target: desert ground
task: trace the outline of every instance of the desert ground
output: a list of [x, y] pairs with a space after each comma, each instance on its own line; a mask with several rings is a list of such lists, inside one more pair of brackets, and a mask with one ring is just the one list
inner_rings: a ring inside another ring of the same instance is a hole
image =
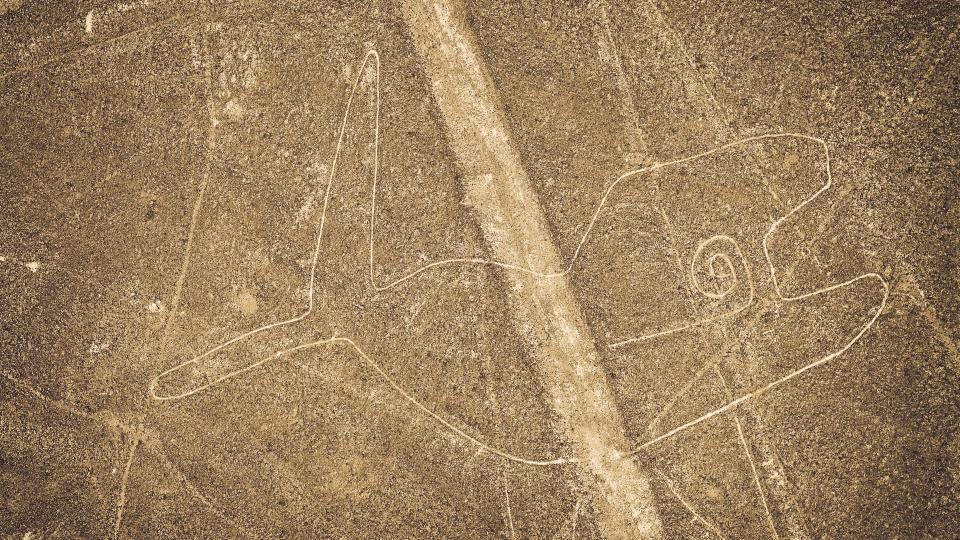
[[960, 7], [950, 2], [769, 2], [758, 0], [515, 1], [401, 0], [397, 2], [97, 0], [0, 0], [0, 535], [5, 539], [86, 538], [411, 538], [679, 539], [960, 538], [960, 235]]

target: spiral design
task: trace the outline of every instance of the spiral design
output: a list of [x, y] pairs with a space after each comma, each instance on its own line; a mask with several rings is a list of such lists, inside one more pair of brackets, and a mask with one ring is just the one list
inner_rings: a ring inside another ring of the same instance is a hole
[[[694, 289], [708, 298], [716, 300], [723, 299], [736, 289], [740, 283], [741, 278], [737, 267], [745, 265], [743, 254], [738, 243], [733, 238], [723, 235], [715, 235], [699, 243], [693, 255], [690, 265], [690, 278]], [[739, 266], [731, 256], [735, 256], [739, 262]], [[744, 277], [749, 280], [749, 275]]]

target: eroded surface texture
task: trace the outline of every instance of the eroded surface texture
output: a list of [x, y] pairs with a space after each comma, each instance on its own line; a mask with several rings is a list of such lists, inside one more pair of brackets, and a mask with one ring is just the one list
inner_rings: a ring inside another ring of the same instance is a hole
[[960, 530], [960, 385], [957, 175], [960, 10], [948, 3], [856, 3], [720, 1], [466, 2], [451, 0], [354, 3], [0, 0], [0, 535], [10, 538], [951, 538]]

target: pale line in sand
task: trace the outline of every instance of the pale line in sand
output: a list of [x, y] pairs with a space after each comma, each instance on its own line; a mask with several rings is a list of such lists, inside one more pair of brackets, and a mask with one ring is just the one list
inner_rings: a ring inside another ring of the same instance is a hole
[[419, 402], [409, 394], [373, 360], [350, 339], [342, 337], [335, 337], [328, 341], [346, 343], [351, 347], [372, 367], [399, 393], [408, 401], [450, 430], [482, 449], [503, 458], [524, 464], [539, 466], [558, 465], [578, 462], [573, 458], [558, 458], [550, 460], [530, 460], [516, 456], [488, 445], [464, 432]]
[[783, 293], [769, 249], [769, 239], [785, 221], [816, 199], [833, 185], [832, 169], [829, 148], [823, 139], [801, 134], [783, 134], [781, 135], [763, 135], [751, 138], [772, 138], [786, 136], [792, 136], [818, 143], [823, 148], [827, 176], [826, 181], [821, 188], [772, 224], [762, 239], [763, 250], [777, 297], [784, 302], [798, 301], [850, 286], [861, 280], [878, 280], [884, 293], [879, 305], [874, 307], [875, 313], [853, 338], [840, 349], [802, 367], [770, 383], [729, 402], [722, 406], [640, 445], [623, 456], [627, 457], [635, 455], [648, 447], [711, 418], [723, 413], [788, 381], [841, 355], [856, 343], [875, 323], [886, 307], [891, 292], [887, 280], [877, 273], [867, 273], [839, 283], [794, 296], [788, 296]]
[[159, 444], [147, 446], [148, 450], [152, 450], [168, 468], [175, 472], [191, 494], [200, 501], [217, 516], [237, 529], [252, 538], [262, 538], [263, 534], [255, 533], [226, 514], [210, 501], [189, 478], [184, 472], [161, 448]]
[[143, 435], [143, 425], [133, 428], [123, 423], [119, 419], [101, 418], [93, 414], [83, 411], [74, 405], [50, 397], [5, 370], [0, 369], [0, 375], [9, 380], [12, 384], [23, 392], [29, 394], [41, 402], [47, 403], [61, 411], [86, 420], [92, 421], [105, 427], [115, 429], [127, 435], [132, 437], [129, 453], [121, 479], [118, 494], [113, 531], [113, 538], [118, 538], [122, 521], [122, 517], [126, 501], [126, 489], [133, 460]]
[[[204, 167], [200, 185], [192, 210], [179, 273], [175, 285], [170, 307], [165, 320], [158, 345], [158, 349], [161, 354], [166, 354], [167, 345], [174, 320], [177, 314], [187, 271], [191, 259], [192, 249], [200, 213], [209, 182], [211, 169], [211, 155], [214, 137], [212, 122], [207, 122]], [[126, 488], [135, 452], [140, 442], [141, 435], [138, 431], [134, 439], [122, 478], [116, 506], [117, 512], [114, 530], [114, 539], [119, 539], [119, 536], [126, 499]], [[213, 113], [209, 43], [207, 27], [203, 26], [200, 30], [205, 59], [206, 99], [206, 109], [211, 120]], [[206, 19], [209, 15], [208, 7], [204, 10]]]
[[[198, 362], [233, 344], [263, 331], [301, 321], [311, 314], [315, 305], [316, 268], [320, 259], [321, 242], [350, 111], [368, 62], [373, 58], [375, 79], [374, 164], [368, 244], [369, 249], [368, 268], [370, 283], [376, 291], [384, 291], [405, 282], [428, 270], [454, 264], [487, 265], [526, 273], [539, 278], [558, 278], [570, 273], [611, 194], [622, 181], [666, 168], [687, 163], [752, 142], [788, 138], [817, 142], [823, 149], [828, 180], [821, 188], [772, 224], [763, 238], [763, 250], [777, 294], [782, 301], [797, 301], [847, 286], [864, 279], [878, 279], [884, 289], [884, 297], [878, 311], [856, 336], [841, 349], [803, 367], [763, 387], [742, 396], [723, 406], [641, 445], [622, 457], [628, 457], [654, 444], [726, 411], [842, 354], [861, 338], [873, 325], [886, 303], [889, 291], [886, 281], [878, 273], [865, 274], [844, 282], [793, 297], [787, 296], [782, 293], [768, 245], [769, 238], [784, 221], [803, 208], [832, 186], [832, 174], [829, 147], [823, 139], [799, 133], [775, 133], [751, 136], [715, 147], [693, 155], [632, 170], [621, 175], [606, 188], [574, 252], [565, 268], [552, 272], [541, 272], [509, 263], [480, 258], [453, 258], [432, 262], [383, 285], [377, 283], [374, 274], [374, 232], [376, 204], [376, 191], [379, 173], [380, 59], [377, 50], [370, 50], [364, 57], [346, 104], [327, 184], [310, 270], [307, 309], [299, 315], [282, 321], [271, 323], [241, 334], [197, 356], [161, 373], [149, 383], [150, 396], [159, 401], [186, 397], [304, 346], [300, 346], [282, 351], [222, 376], [211, 382], [178, 395], [160, 397], [156, 392], [157, 383], [164, 376]], [[520, 458], [485, 445], [452, 425], [422, 404], [404, 390], [375, 362], [347, 338], [332, 337], [306, 346], [337, 341], [348, 341], [362, 357], [406, 399], [448, 428], [475, 444], [499, 456], [526, 464], [549, 465], [575, 462], [574, 459], [531, 460]], [[628, 339], [608, 345], [614, 347], [681, 331], [743, 311], [744, 306], [729, 313], [651, 334]]]
[[[655, 0], [646, 0], [661, 28], [657, 29], [663, 33], [664, 40], [672, 40], [675, 47], [679, 49], [680, 54], [686, 61], [697, 81], [708, 97], [719, 117], [718, 131], [722, 137], [727, 138], [733, 131], [733, 122], [709, 85], [702, 69], [696, 65], [693, 57], [690, 53], [682, 36], [673, 27], [663, 11]], [[778, 204], [783, 202], [762, 175], [760, 180], [765, 189]], [[750, 154], [759, 173], [762, 169], [758, 156], [755, 150]]]
[[190, 17], [190, 14], [183, 14], [154, 22], [112, 37], [105, 38], [89, 45], [82, 46], [59, 53], [25, 66], [17, 67], [0, 74], [0, 83], [13, 76], [34, 72], [65, 58], [83, 53], [95, 47], [101, 47], [118, 42], [127, 40], [150, 31], [160, 28]]
[[902, 296], [910, 300], [912, 304], [920, 310], [920, 314], [934, 333], [937, 339], [957, 361], [960, 361], [960, 348], [957, 343], [944, 326], [932, 303], [930, 302], [912, 274], [908, 274], [905, 280], [908, 284], [914, 288], [919, 295], [919, 298], [904, 292], [895, 292], [891, 294]]
[[89, 413], [66, 401], [53, 398], [36, 389], [31, 385], [0, 368], [0, 375], [7, 379], [18, 389], [42, 402], [47, 403], [60, 411], [98, 424], [106, 428], [115, 430], [131, 436], [137, 433], [139, 429], [125, 423], [108, 410], [102, 410], [95, 413]]
[[885, 279], [874, 273], [862, 275], [837, 285], [827, 288], [824, 292], [847, 286], [864, 279], [877, 279], [883, 287], [884, 293], [882, 301], [875, 309], [875, 314], [847, 344], [839, 350], [804, 366], [774, 381], [741, 396], [699, 417], [641, 444], [621, 457], [626, 458], [635, 455], [660, 442], [714, 417], [735, 408], [743, 403], [761, 395], [794, 378], [806, 372], [830, 361], [844, 353], [858, 341], [874, 324], [886, 305], [889, 294], [889, 288]]
[[291, 352], [318, 345], [336, 342], [345, 342], [350, 344], [364, 360], [368, 362], [384, 380], [408, 401], [435, 420], [461, 437], [489, 452], [509, 460], [525, 464], [543, 466], [570, 463], [576, 460], [565, 458], [542, 460], [532, 460], [516, 456], [488, 445], [471, 436], [444, 419], [421, 403], [406, 391], [350, 339], [333, 337], [279, 351], [244, 367], [225, 374], [203, 385], [177, 395], [169, 396], [161, 396], [156, 393], [156, 388], [160, 379], [173, 372], [196, 363], [237, 342], [269, 329], [294, 323], [305, 319], [314, 309], [316, 270], [320, 258], [321, 242], [332, 190], [347, 124], [352, 104], [363, 77], [364, 69], [371, 57], [376, 60], [377, 126], [379, 125], [379, 54], [372, 49], [364, 58], [349, 96], [341, 124], [336, 148], [325, 193], [318, 232], [312, 259], [309, 281], [307, 310], [301, 314], [286, 320], [265, 325], [237, 336], [198, 356], [162, 372], [150, 382], [149, 388], [150, 396], [157, 400], [179, 399], [194, 394]]
[[29, 384], [3, 369], [0, 369], [0, 375], [7, 379], [16, 387], [25, 392], [63, 412], [82, 418], [96, 422], [103, 423], [101, 419], [80, 409], [75, 405], [50, 397], [41, 392]]
[[[735, 424], [740, 442], [746, 456], [751, 469], [753, 478], [769, 525], [775, 539], [779, 540], [779, 536], [770, 510], [767, 502], [765, 493], [756, 467], [754, 458], [738, 415], [735, 410], [733, 414]], [[722, 372], [719, 367], [715, 365], [714, 369], [721, 382], [728, 400], [731, 399], [732, 395]]]
[[507, 476], [505, 470], [503, 473], [503, 488], [506, 504], [506, 511], [510, 533], [511, 540], [516, 540], [516, 535], [513, 518]]
[[[183, 288], [192, 253], [192, 249], [200, 213], [209, 182], [211, 169], [211, 155], [214, 137], [212, 121], [207, 122], [204, 166], [199, 189], [191, 213], [186, 243], [169, 310], [164, 322], [158, 348], [161, 354], [166, 354], [167, 345], [174, 320], [177, 316]], [[114, 533], [114, 538], [119, 539], [122, 516], [125, 505], [127, 484], [135, 452], [140, 442], [140, 433], [138, 433], [131, 448], [130, 455], [123, 475], [117, 503], [117, 514]], [[211, 69], [207, 21], [200, 31], [205, 59], [204, 63], [206, 108], [211, 120], [213, 114]], [[205, 5], [204, 20], [209, 19], [209, 6]], [[142, 424], [139, 429], [142, 433]]]
[[171, 301], [171, 306], [164, 324], [159, 346], [162, 355], [166, 353], [166, 346], [173, 321], [176, 317], [183, 288], [192, 253], [193, 245], [200, 213], [208, 186], [211, 174], [211, 157], [214, 140], [214, 131], [212, 123], [213, 114], [212, 77], [209, 36], [207, 34], [207, 29], [205, 25], [201, 30], [202, 43], [205, 59], [204, 68], [206, 83], [205, 97], [208, 116], [204, 165], [200, 186], [191, 213], [186, 243], [183, 252], [183, 258]]
[[[47, 66], [72, 56], [81, 55], [92, 49], [98, 49], [112, 44], [129, 40], [147, 33], [153, 30], [158, 30], [178, 22], [184, 21], [182, 28], [199, 21], [210, 22], [246, 17], [276, 9], [272, 4], [269, 8], [259, 8], [239, 11], [226, 17], [215, 19], [210, 17], [208, 8], [204, 10], [204, 15], [196, 16], [191, 13], [186, 13], [148, 23], [138, 28], [85, 45], [58, 53], [30, 64], [11, 69], [0, 74], [0, 84], [12, 77], [37, 71]], [[205, 8], [210, 3], [204, 3]]]
[[116, 514], [113, 531], [113, 537], [115, 540], [119, 539], [122, 522], [123, 514], [126, 502], [126, 490], [133, 461], [141, 439], [140, 433], [134, 435], [131, 443], [128, 457], [121, 479], [116, 508]]
[[779, 535], [766, 499], [766, 495], [763, 489], [751, 450], [745, 436], [739, 417], [734, 412], [734, 420], [738, 432], [738, 436], [747, 458], [751, 469], [753, 478], [762, 504], [769, 527], [775, 539], [779, 540]]
[[[83, 419], [89, 420], [108, 428], [116, 429], [145, 443], [146, 448], [155, 452], [166, 465], [178, 473], [190, 492], [199, 499], [215, 513], [235, 527], [255, 538], [260, 538], [223, 513], [205, 497], [170, 458], [150, 438], [144, 439], [148, 434], [141, 425], [136, 428], [124, 424], [118, 420], [105, 419], [83, 411], [75, 406], [48, 396], [40, 391], [4, 370], [0, 369], [0, 375], [7, 379], [18, 389], [44, 403], [48, 403], [58, 410]], [[126, 485], [126, 480], [122, 480], [122, 485]], [[129, 471], [129, 464], [125, 470]], [[126, 471], [125, 476], [130, 475]], [[143, 437], [139, 437], [142, 432]]]
[[654, 471], [659, 475], [673, 496], [694, 516], [695, 520], [699, 522], [709, 531], [715, 534], [723, 540], [726, 540], [726, 538], [717, 526], [706, 519], [682, 496], [680, 492], [673, 484], [672, 480], [658, 467], [654, 467]]
[[705, 296], [712, 299], [720, 299], [726, 296], [736, 288], [740, 281], [735, 272], [733, 265], [725, 254], [716, 254], [706, 261], [710, 275], [716, 277], [713, 261], [719, 257], [732, 272], [733, 283], [721, 293], [715, 293], [704, 289], [696, 273], [696, 266], [700, 255], [708, 244], [719, 241], [731, 242], [743, 265], [746, 273], [746, 280], [749, 286], [749, 296], [743, 304], [729, 311], [712, 316], [697, 319], [695, 322], [669, 328], [665, 330], [613, 342], [609, 347], [616, 348], [641, 341], [644, 341], [671, 334], [714, 322], [724, 318], [732, 317], [745, 310], [754, 303], [756, 295], [755, 287], [749, 265], [738, 242], [734, 239], [726, 235], [716, 235], [700, 242], [691, 260], [689, 277], [692, 287]]
[[716, 365], [721, 361], [723, 356], [730, 350], [730, 347], [725, 347], [716, 357], [702, 363], [693, 376], [688, 379], [678, 391], [674, 393], [671, 397], [657, 413], [651, 421], [646, 425], [646, 432], [650, 433], [654, 431], [654, 427], [658, 425], [662, 419], [676, 404], [679, 399], [684, 395], [704, 376], [708, 369]]

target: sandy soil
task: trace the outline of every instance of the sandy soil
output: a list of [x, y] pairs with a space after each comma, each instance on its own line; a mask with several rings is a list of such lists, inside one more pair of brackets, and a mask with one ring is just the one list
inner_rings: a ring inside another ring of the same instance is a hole
[[954, 538], [960, 528], [960, 327], [957, 212], [960, 9], [947, 3], [853, 4], [677, 1], [336, 3], [317, 1], [206, 3], [0, 0], [0, 537], [14, 538]]

